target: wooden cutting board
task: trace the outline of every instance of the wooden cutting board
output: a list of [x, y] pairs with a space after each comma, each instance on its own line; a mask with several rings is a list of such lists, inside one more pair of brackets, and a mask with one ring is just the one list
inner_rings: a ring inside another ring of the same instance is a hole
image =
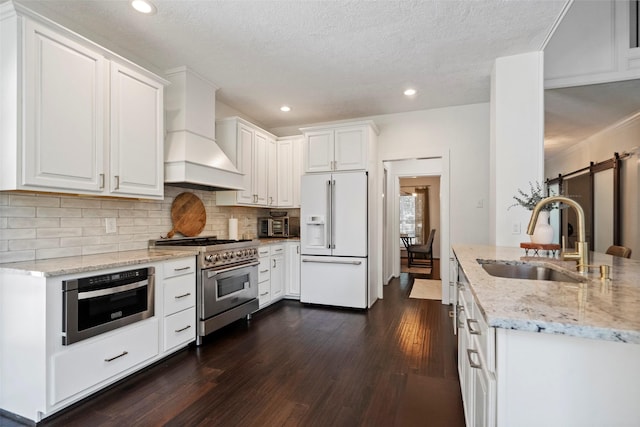
[[199, 197], [189, 192], [185, 192], [178, 195], [174, 200], [171, 207], [171, 216], [173, 225], [173, 229], [167, 234], [167, 238], [172, 238], [176, 232], [180, 233], [185, 236], [190, 237], [196, 236], [200, 234], [204, 228], [206, 223], [206, 211], [203, 203]]

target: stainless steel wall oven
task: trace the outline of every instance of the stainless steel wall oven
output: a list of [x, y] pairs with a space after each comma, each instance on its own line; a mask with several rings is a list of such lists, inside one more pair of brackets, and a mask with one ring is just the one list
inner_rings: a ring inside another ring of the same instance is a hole
[[62, 341], [63, 345], [68, 345], [97, 335], [150, 317], [154, 315], [155, 271], [154, 267], [150, 267], [62, 281], [63, 299], [63, 322]]

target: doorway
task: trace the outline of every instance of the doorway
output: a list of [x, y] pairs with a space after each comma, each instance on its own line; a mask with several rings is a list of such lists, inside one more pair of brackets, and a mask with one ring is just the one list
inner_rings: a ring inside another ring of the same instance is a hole
[[431, 192], [438, 196], [439, 208], [438, 229], [436, 235], [438, 239], [434, 246], [434, 256], [437, 252], [440, 263], [440, 277], [442, 281], [442, 304], [449, 304], [451, 300], [452, 285], [449, 280], [451, 276], [450, 267], [449, 212], [449, 152], [438, 157], [429, 158], [383, 161], [385, 181], [382, 186], [387, 190], [384, 194], [383, 234], [384, 238], [382, 270], [384, 283], [388, 283], [392, 278], [400, 276], [401, 269], [400, 254], [402, 242], [400, 236], [400, 179], [418, 177], [428, 177], [439, 180], [439, 192]]
[[[439, 268], [435, 268], [440, 259], [440, 176], [400, 177], [399, 214], [399, 230], [402, 242], [399, 253], [401, 268], [400, 272], [425, 275], [432, 279], [440, 279]], [[407, 248], [412, 245], [416, 245], [420, 248], [418, 252], [412, 252], [410, 257]], [[429, 239], [433, 230], [433, 238]]]

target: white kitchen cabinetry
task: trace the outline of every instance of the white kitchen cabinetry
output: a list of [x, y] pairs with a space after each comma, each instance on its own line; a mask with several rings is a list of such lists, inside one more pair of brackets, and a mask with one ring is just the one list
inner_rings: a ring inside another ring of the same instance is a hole
[[281, 206], [279, 203], [279, 194], [278, 190], [279, 178], [280, 173], [278, 169], [279, 165], [278, 160], [278, 146], [275, 139], [268, 139], [267, 144], [267, 207], [276, 207]]
[[293, 177], [294, 173], [293, 158], [293, 149], [294, 141], [290, 139], [278, 139], [277, 144], [277, 166], [275, 169], [277, 176], [277, 207], [293, 207]]
[[261, 245], [258, 250], [259, 257], [258, 276], [258, 286], [259, 292], [258, 296], [260, 309], [269, 304], [271, 300], [270, 283], [270, 274], [271, 270], [270, 255], [270, 249], [269, 245]]
[[303, 128], [304, 136], [304, 169], [306, 173], [317, 172], [359, 170], [365, 170], [369, 168], [370, 157], [375, 149], [373, 145], [378, 132], [373, 122], [359, 122], [355, 123], [348, 123], [340, 126]]
[[273, 244], [261, 245], [258, 250], [260, 265], [259, 263], [258, 270], [259, 308], [261, 309], [284, 298], [286, 285], [286, 267], [287, 269], [285, 244], [281, 243], [275, 243]]
[[270, 257], [271, 267], [270, 276], [271, 298], [272, 302], [278, 301], [284, 297], [285, 291], [286, 268], [285, 257], [285, 244], [275, 244], [271, 246]]
[[[269, 157], [272, 148], [274, 150], [270, 155], [275, 156], [275, 136], [238, 117], [233, 117], [216, 121], [216, 142], [240, 172], [245, 175], [243, 181], [245, 191], [217, 191], [216, 196], [216, 204], [221, 205], [234, 205], [257, 206], [265, 207], [269, 206]], [[272, 191], [271, 196], [275, 201], [276, 194]], [[272, 167], [275, 167], [275, 160]]]
[[[2, 383], [0, 390], [0, 409], [34, 421], [38, 421], [141, 369], [182, 348], [195, 339], [195, 256], [190, 256], [159, 262], [131, 265], [61, 276], [32, 275], [18, 270], [0, 269], [0, 376]], [[62, 345], [63, 306], [62, 281], [84, 277], [113, 273], [145, 267], [155, 267], [155, 287], [154, 316], [68, 345]], [[16, 323], [15, 319], [29, 319]]]
[[287, 261], [288, 267], [287, 272], [286, 283], [285, 298], [294, 299], [300, 299], [300, 270], [301, 262], [300, 241], [295, 242], [287, 242]]
[[466, 425], [480, 427], [495, 426], [496, 402], [495, 345], [495, 328], [489, 328], [475, 302], [464, 273], [459, 270], [458, 277], [458, 314], [457, 318], [458, 326], [458, 366]]
[[50, 21], [41, 21], [22, 7], [7, 1], [0, 8], [3, 49], [0, 55], [1, 69], [2, 114], [0, 118], [0, 147], [1, 157], [0, 190], [27, 190], [158, 199], [163, 198], [163, 94], [164, 80]]
[[195, 307], [196, 301], [195, 276], [196, 272], [195, 257], [164, 262], [163, 299], [163, 312], [164, 316], [163, 333], [163, 348], [165, 352], [175, 348], [183, 346], [195, 340], [196, 336], [196, 318]]

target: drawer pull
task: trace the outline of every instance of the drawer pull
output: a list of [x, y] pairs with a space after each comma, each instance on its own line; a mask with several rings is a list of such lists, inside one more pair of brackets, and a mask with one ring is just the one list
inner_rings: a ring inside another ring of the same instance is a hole
[[475, 319], [467, 319], [467, 323], [470, 335], [481, 335], [481, 331], [478, 329], [473, 329], [471, 325], [472, 323], [477, 325], [478, 323], [479, 322]]
[[478, 355], [479, 357], [479, 354], [477, 350], [469, 349], [467, 349], [467, 353], [469, 364], [471, 368], [480, 369], [482, 369], [482, 367], [481, 363], [477, 363], [473, 362], [472, 358], [472, 354]]
[[260, 298], [261, 297], [265, 296], [269, 294], [269, 292], [265, 292], [265, 293], [260, 294]]
[[191, 295], [190, 291], [189, 293], [184, 294], [173, 297], [176, 299], [179, 299], [187, 297]]
[[277, 249], [275, 249], [274, 252], [281, 252], [284, 250], [281, 248]]
[[192, 267], [190, 266], [185, 266], [187, 267], [175, 268], [174, 269], [175, 272], [188, 270]]
[[111, 358], [104, 359], [105, 362], [110, 362], [115, 360], [128, 354], [128, 352], [127, 351], [123, 351], [122, 353], [118, 355]]
[[262, 270], [261, 269], [260, 274], [269, 272], [269, 269], [265, 269], [267, 270]]
[[190, 326], [192, 325], [186, 325], [188, 326], [178, 329], [176, 329], [175, 332], [178, 333], [182, 332], [192, 327]]

